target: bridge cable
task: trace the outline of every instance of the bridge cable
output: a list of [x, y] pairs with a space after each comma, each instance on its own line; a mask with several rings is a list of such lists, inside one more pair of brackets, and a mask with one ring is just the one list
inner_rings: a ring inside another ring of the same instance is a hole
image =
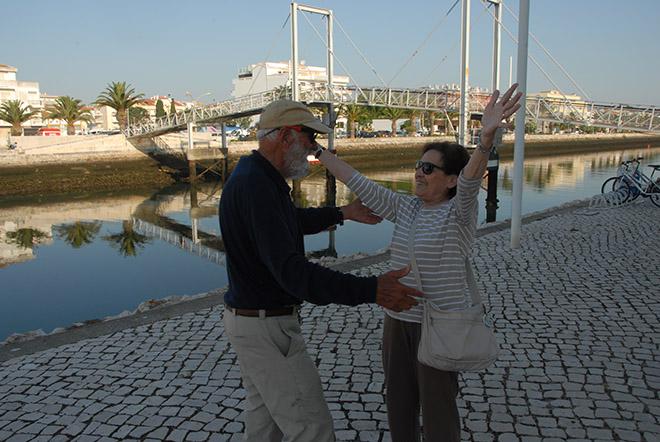
[[[571, 100], [562, 92], [560, 87], [556, 84], [549, 74], [545, 71], [534, 57], [530, 54], [528, 54], [528, 58], [532, 61], [545, 77], [559, 92], [566, 102], [576, 113], [577, 116], [582, 112], [575, 108]], [[518, 41], [512, 33], [504, 24], [500, 22], [500, 24], [505, 31], [515, 44], [517, 45]], [[491, 11], [484, 4], [484, 7], [491, 15], [496, 20], [495, 14]]]
[[[270, 49], [269, 49], [264, 62], [268, 62], [269, 58], [285, 27], [288, 21], [292, 14], [289, 13], [277, 34], [271, 45]], [[259, 77], [263, 71], [267, 71], [264, 69], [258, 73], [257, 76], [253, 77], [250, 87], [246, 95], [250, 95], [256, 81]]]
[[[432, 76], [439, 67], [446, 61], [449, 56], [458, 45], [460, 43], [460, 39], [456, 39], [445, 55], [436, 66], [432, 69], [424, 80], [421, 84], [426, 84], [430, 80]], [[484, 16], [486, 11], [485, 11], [476, 19], [475, 24], [479, 22], [482, 17]]]
[[[531, 31], [529, 34], [533, 39], [545, 53], [561, 70], [579, 91], [584, 95], [587, 100], [592, 101], [588, 93], [582, 88], [564, 68], [541, 43], [535, 36]], [[512, 15], [516, 22], [518, 22], [518, 17], [503, 1], [502, 3], [507, 11]]]
[[387, 87], [387, 84], [383, 78], [379, 74], [374, 66], [368, 61], [366, 57], [350, 37], [341, 24], [335, 15], [335, 21], [339, 28], [346, 37], [351, 44], [358, 53], [362, 59], [371, 69], [377, 78], [381, 81], [383, 85]]
[[[312, 22], [309, 19], [305, 13], [301, 14], [307, 21], [323, 44], [325, 45], [326, 49], [329, 49], [326, 42], [323, 38], [318, 30]], [[350, 72], [341, 60], [335, 55], [334, 50], [330, 52], [333, 57], [342, 67], [345, 70], [349, 77], [353, 78]], [[356, 84], [355, 85], [356, 89], [362, 94], [365, 95], [362, 89]]]
[[407, 66], [419, 53], [422, 48], [429, 40], [432, 35], [437, 31], [447, 18], [454, 9], [460, 0], [456, 0], [453, 4], [445, 14], [431, 31], [427, 35], [420, 45], [416, 48], [407, 60], [395, 74], [390, 80], [386, 87], [389, 87], [392, 83], [398, 76]]

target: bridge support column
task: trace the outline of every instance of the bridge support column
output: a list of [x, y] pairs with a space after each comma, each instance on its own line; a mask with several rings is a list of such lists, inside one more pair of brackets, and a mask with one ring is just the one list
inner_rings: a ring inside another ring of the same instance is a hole
[[292, 198], [294, 202], [294, 203], [297, 207], [301, 207], [302, 201], [301, 180], [294, 179], [293, 181], [292, 179]]
[[[197, 179], [196, 161], [192, 160], [188, 160], [189, 170], [189, 175], [191, 186], [193, 186]], [[193, 125], [192, 121], [187, 123], [188, 147], [188, 153], [190, 153], [194, 147], [193, 132]], [[188, 159], [191, 156], [187, 155]]]
[[499, 201], [497, 197], [497, 188], [499, 164], [499, 154], [496, 147], [494, 146], [490, 154], [487, 167], [488, 174], [487, 187], [486, 210], [486, 221], [487, 223], [496, 221], [496, 217]]
[[[334, 126], [334, 106], [331, 102], [328, 106], [328, 111], [323, 116], [323, 122], [332, 128], [332, 130], [328, 135], [327, 149], [331, 152], [336, 153], [335, 145]], [[336, 178], [326, 168], [326, 206], [335, 207], [336, 203]]]
[[228, 147], [227, 143], [226, 124], [223, 122], [221, 126], [222, 144], [221, 146], [224, 157], [222, 161], [221, 179], [223, 183], [226, 181], [228, 169]]

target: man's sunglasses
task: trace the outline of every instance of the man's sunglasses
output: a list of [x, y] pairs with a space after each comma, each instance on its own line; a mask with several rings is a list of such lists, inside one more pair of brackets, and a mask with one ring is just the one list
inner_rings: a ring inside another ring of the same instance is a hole
[[434, 164], [429, 162], [425, 162], [420, 160], [415, 163], [415, 170], [421, 169], [424, 175], [429, 175], [435, 170], [433, 169], [446, 170], [442, 167]]
[[317, 133], [313, 130], [305, 126], [298, 125], [294, 126], [285, 126], [273, 129], [265, 134], [266, 136], [272, 133], [281, 129], [286, 128], [293, 130], [297, 132], [306, 134], [308, 136], [311, 143], [314, 144], [316, 140]]

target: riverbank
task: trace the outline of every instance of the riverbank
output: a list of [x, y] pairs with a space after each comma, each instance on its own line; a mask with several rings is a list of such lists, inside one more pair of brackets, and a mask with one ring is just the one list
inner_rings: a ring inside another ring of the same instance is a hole
[[58, 164], [49, 164], [34, 166], [5, 167], [0, 170], [0, 195], [4, 203], [27, 196], [52, 195], [62, 194], [118, 191], [130, 189], [157, 188], [172, 184], [175, 180], [167, 173], [163, 171], [158, 163], [148, 158], [135, 159], [118, 161], [114, 160]]
[[[655, 394], [660, 384], [660, 372], [653, 358], [659, 312], [653, 309], [660, 277], [657, 265], [638, 269], [638, 256], [652, 256], [660, 246], [658, 209], [644, 200], [618, 207], [590, 207], [583, 201], [525, 220], [521, 248], [512, 251], [508, 245], [510, 233], [506, 222], [480, 233], [473, 253], [478, 282], [487, 297], [501, 351], [498, 362], [484, 371], [460, 375], [458, 403], [463, 424], [462, 440], [515, 440], [535, 438], [598, 440], [656, 440], [660, 435]], [[28, 343], [17, 344], [0, 357], [0, 440], [17, 435], [26, 439], [104, 437], [167, 440], [237, 439], [243, 428], [244, 393], [236, 358], [227, 341], [221, 319], [223, 309], [217, 293], [178, 305], [178, 309], [153, 310], [123, 320], [124, 328], [100, 329], [71, 341], [52, 341], [52, 346], [23, 353]], [[306, 305], [302, 310], [302, 330], [309, 350], [318, 365], [338, 440], [389, 441], [384, 403], [380, 347], [383, 312], [371, 304], [355, 307]], [[350, 270], [359, 275], [379, 274], [387, 269], [386, 260], [360, 262]], [[94, 331], [95, 323], [78, 329]]]
[[[120, 154], [89, 152], [68, 153], [56, 157], [51, 153], [42, 155], [35, 153], [25, 155], [19, 163], [9, 161], [7, 152], [0, 150], [0, 196], [4, 198], [31, 195], [100, 191], [166, 185], [174, 182], [173, 176], [156, 162], [136, 149], [136, 154], [124, 155], [127, 149], [123, 145], [117, 148], [122, 149]], [[643, 134], [616, 134], [568, 135], [530, 135], [526, 140], [526, 158], [558, 154], [596, 152], [610, 150], [622, 150], [650, 146], [660, 146], [660, 136], [651, 136]], [[399, 161], [409, 161], [419, 155], [419, 151], [425, 143], [436, 141], [453, 141], [453, 137], [400, 137], [394, 138], [338, 139], [336, 145], [339, 154], [355, 167], [371, 166]], [[229, 147], [229, 160], [230, 170], [240, 157], [257, 148], [256, 142], [230, 142]], [[501, 159], [511, 158], [513, 151], [512, 135], [508, 135], [499, 150]], [[168, 135], [168, 146], [180, 146], [182, 142], [177, 135]], [[45, 145], [40, 145], [31, 150], [42, 151]], [[39, 138], [42, 144], [45, 137], [23, 137], [28, 138]], [[37, 164], [23, 164], [29, 160]]]

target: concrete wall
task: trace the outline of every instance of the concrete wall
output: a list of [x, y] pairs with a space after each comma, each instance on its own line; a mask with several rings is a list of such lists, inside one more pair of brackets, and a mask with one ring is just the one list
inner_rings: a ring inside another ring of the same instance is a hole
[[10, 151], [3, 142], [0, 146], [0, 167], [7, 166], [15, 166], [41, 164], [66, 163], [92, 161], [135, 159], [145, 158], [145, 154], [129, 143], [122, 134], [109, 136], [73, 136], [51, 137], [29, 136], [11, 137], [12, 141], [18, 143], [18, 148]]
[[[189, 144], [186, 132], [180, 132], [154, 138], [128, 141], [122, 134], [114, 135], [50, 137], [28, 136], [12, 137], [18, 144], [18, 149], [8, 150], [4, 141], [0, 140], [0, 168], [25, 165], [48, 164], [135, 159], [144, 159], [149, 154], [167, 154], [182, 157]], [[341, 139], [335, 141], [336, 148], [340, 151], [353, 151], [407, 147], [415, 150], [428, 142], [441, 141], [455, 141], [453, 136], [440, 136], [438, 137], [400, 137]], [[590, 142], [595, 145], [599, 143], [651, 139], [660, 140], [660, 137], [644, 134], [597, 134], [591, 135], [563, 134], [561, 135], [527, 135], [525, 139], [527, 144], [544, 145], [552, 150], [554, 144], [565, 143]], [[229, 158], [237, 158], [248, 153], [259, 146], [256, 141], [243, 142], [229, 141]], [[194, 133], [194, 147], [209, 148], [220, 148], [221, 138], [213, 136], [209, 133]], [[501, 151], [511, 150], [513, 134], [504, 136], [505, 148]], [[327, 144], [322, 139], [321, 144]]]

